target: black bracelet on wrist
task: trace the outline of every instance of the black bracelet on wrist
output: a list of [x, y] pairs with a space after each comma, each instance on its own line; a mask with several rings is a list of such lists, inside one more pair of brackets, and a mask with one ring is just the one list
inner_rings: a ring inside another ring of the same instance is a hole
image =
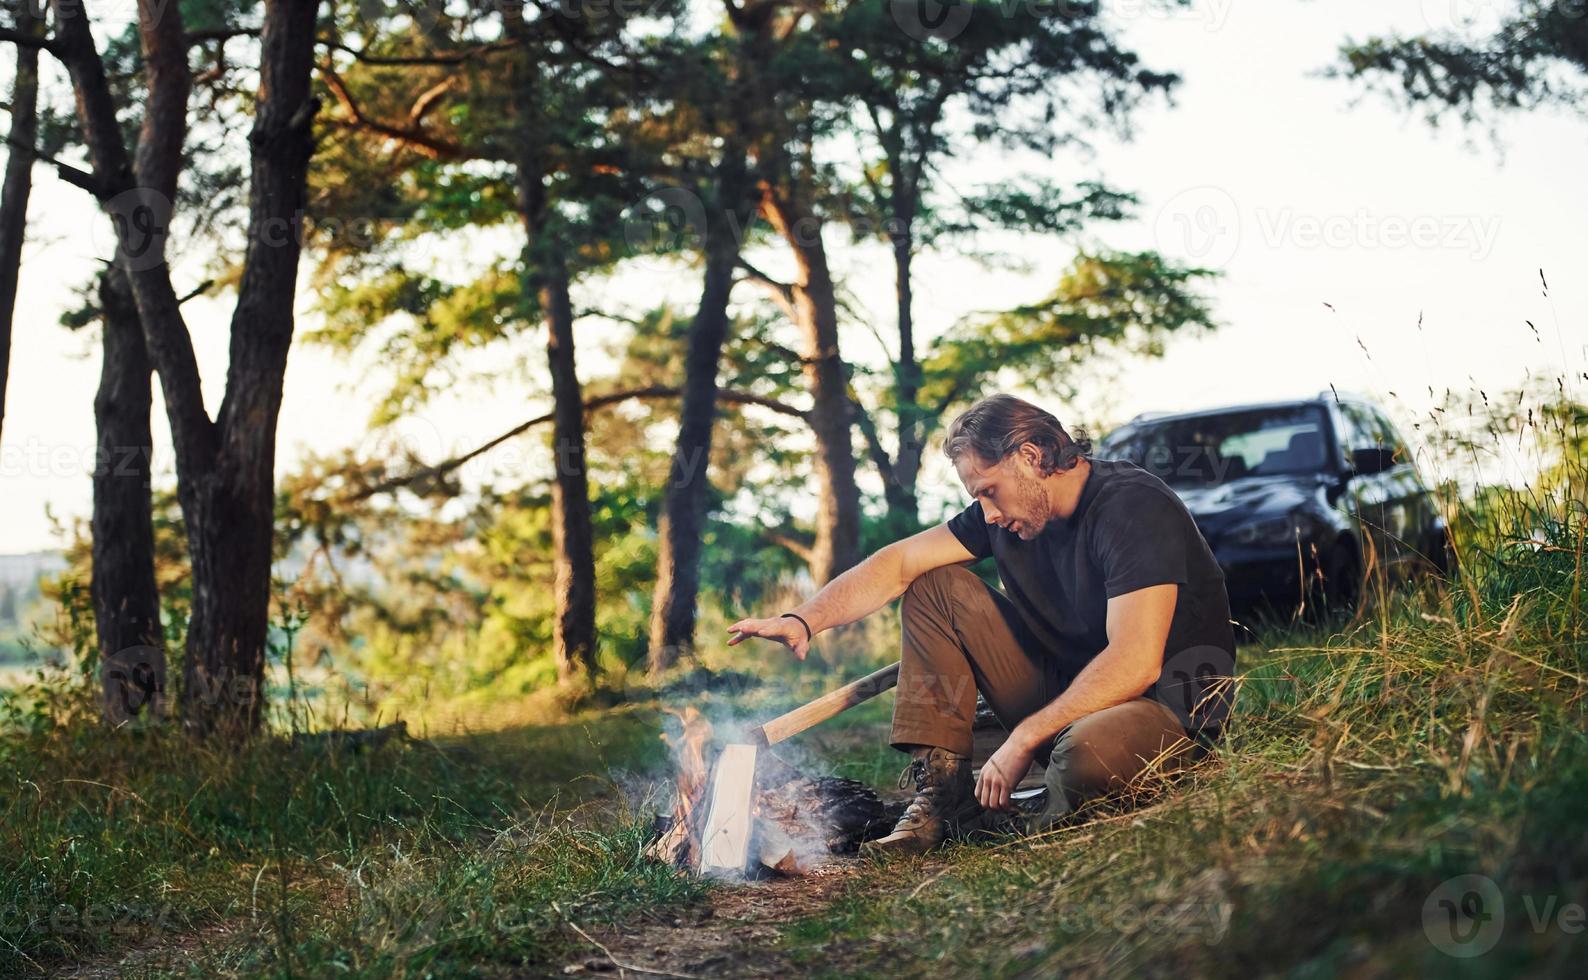
[[780, 618], [792, 618], [798, 621], [806, 630], [808, 643], [813, 641], [814, 635], [809, 623], [802, 617], [795, 613], [789, 612], [781, 615]]

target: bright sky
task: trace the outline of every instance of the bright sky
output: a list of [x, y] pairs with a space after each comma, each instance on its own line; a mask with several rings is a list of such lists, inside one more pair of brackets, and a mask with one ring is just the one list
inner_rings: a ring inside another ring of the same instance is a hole
[[[1118, 248], [1150, 248], [1225, 272], [1211, 291], [1221, 330], [1172, 342], [1165, 358], [1131, 368], [1122, 383], [1090, 390], [1075, 405], [1049, 405], [1062, 419], [1101, 429], [1141, 412], [1312, 394], [1333, 384], [1379, 396], [1403, 419], [1418, 417], [1431, 404], [1427, 389], [1515, 386], [1527, 373], [1580, 378], [1588, 351], [1588, 185], [1588, 120], [1547, 112], [1501, 120], [1498, 149], [1481, 130], [1439, 129], [1375, 96], [1356, 101], [1353, 86], [1317, 76], [1343, 38], [1445, 25], [1478, 4], [1460, 0], [1242, 3], [1200, 0], [1170, 15], [1159, 2], [1104, 3], [1149, 65], [1184, 75], [1174, 108], [1152, 107], [1137, 116], [1134, 142], [1099, 141], [1095, 159], [1054, 161], [1059, 176], [1097, 176], [1143, 198], [1137, 221], [1096, 231], [1095, 240]], [[109, 225], [82, 194], [41, 167], [36, 172], [0, 459], [0, 554], [61, 546], [45, 516], [87, 517], [94, 436], [91, 403], [98, 376], [97, 336], [68, 334], [56, 321], [110, 247]], [[277, 468], [290, 470], [304, 453], [359, 444], [385, 372], [371, 353], [349, 362], [300, 344], [289, 362]], [[969, 312], [1035, 299], [1048, 292], [1073, 249], [1060, 243], [1007, 243], [1021, 261], [994, 270], [954, 256], [926, 255], [917, 264], [917, 315], [928, 337]], [[398, 430], [429, 459], [470, 447], [544, 409], [544, 400], [499, 384], [489, 391], [459, 386]], [[833, 244], [835, 269], [885, 336], [891, 328], [891, 272], [885, 255]], [[693, 272], [652, 262], [598, 293], [602, 303], [637, 310], [664, 294], [687, 306], [699, 290]], [[219, 402], [231, 302], [196, 300], [187, 307], [212, 412]], [[955, 181], [997, 177], [1012, 166], [999, 154], [954, 167]], [[875, 341], [859, 328], [844, 337], [851, 358], [874, 357]], [[169, 438], [156, 396], [157, 456], [170, 473]], [[497, 456], [496, 466], [526, 465], [539, 454], [533, 444]], [[587, 375], [599, 374], [602, 358], [591, 354], [580, 365]], [[594, 344], [606, 328], [592, 321], [581, 335]], [[534, 358], [533, 339], [525, 337], [511, 353]], [[1542, 295], [1538, 269], [1549, 278], [1550, 296]], [[925, 479], [948, 478], [934, 462]]]

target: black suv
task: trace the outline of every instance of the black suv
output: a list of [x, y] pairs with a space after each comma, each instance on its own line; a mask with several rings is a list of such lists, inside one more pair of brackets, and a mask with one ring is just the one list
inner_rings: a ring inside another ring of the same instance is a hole
[[1188, 413], [1140, 415], [1099, 441], [1098, 456], [1127, 459], [1159, 476], [1181, 496], [1223, 569], [1233, 609], [1247, 612], [1263, 604], [1284, 614], [1300, 609], [1355, 608], [1367, 568], [1398, 576], [1419, 569], [1447, 570], [1449, 557], [1446, 521], [1415, 467], [1405, 443], [1381, 409], [1364, 399], [1330, 391], [1309, 400], [1243, 405]]

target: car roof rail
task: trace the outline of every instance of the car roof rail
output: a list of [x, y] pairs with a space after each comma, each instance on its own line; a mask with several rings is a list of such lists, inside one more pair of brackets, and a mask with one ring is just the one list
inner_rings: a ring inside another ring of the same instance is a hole
[[1176, 413], [1159, 410], [1141, 412], [1131, 418], [1126, 424], [1132, 424], [1157, 418], [1166, 417]]

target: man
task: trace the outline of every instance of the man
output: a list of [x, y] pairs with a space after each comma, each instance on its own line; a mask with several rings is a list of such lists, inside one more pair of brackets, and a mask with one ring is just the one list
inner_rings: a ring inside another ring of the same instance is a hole
[[[1127, 792], [1148, 774], [1182, 766], [1216, 738], [1230, 708], [1235, 646], [1222, 572], [1183, 503], [1161, 479], [1127, 461], [1092, 459], [1089, 440], [1074, 441], [1050, 413], [1013, 396], [996, 395], [978, 402], [952, 423], [944, 447], [973, 503], [944, 524], [887, 546], [832, 581], [802, 605], [774, 619], [745, 619], [730, 627], [730, 646], [752, 636], [779, 640], [803, 660], [814, 634], [861, 618], [902, 595], [902, 651], [890, 744], [909, 753], [917, 792], [891, 835], [867, 845], [868, 851], [920, 853], [942, 842], [955, 824], [977, 810], [1012, 811], [1011, 794], [1035, 758], [1046, 760], [1047, 805], [1026, 826], [1042, 830], [1083, 802]], [[972, 728], [978, 689], [1010, 733], [971, 786]], [[963, 564], [993, 556], [1005, 592], [991, 589]]]

